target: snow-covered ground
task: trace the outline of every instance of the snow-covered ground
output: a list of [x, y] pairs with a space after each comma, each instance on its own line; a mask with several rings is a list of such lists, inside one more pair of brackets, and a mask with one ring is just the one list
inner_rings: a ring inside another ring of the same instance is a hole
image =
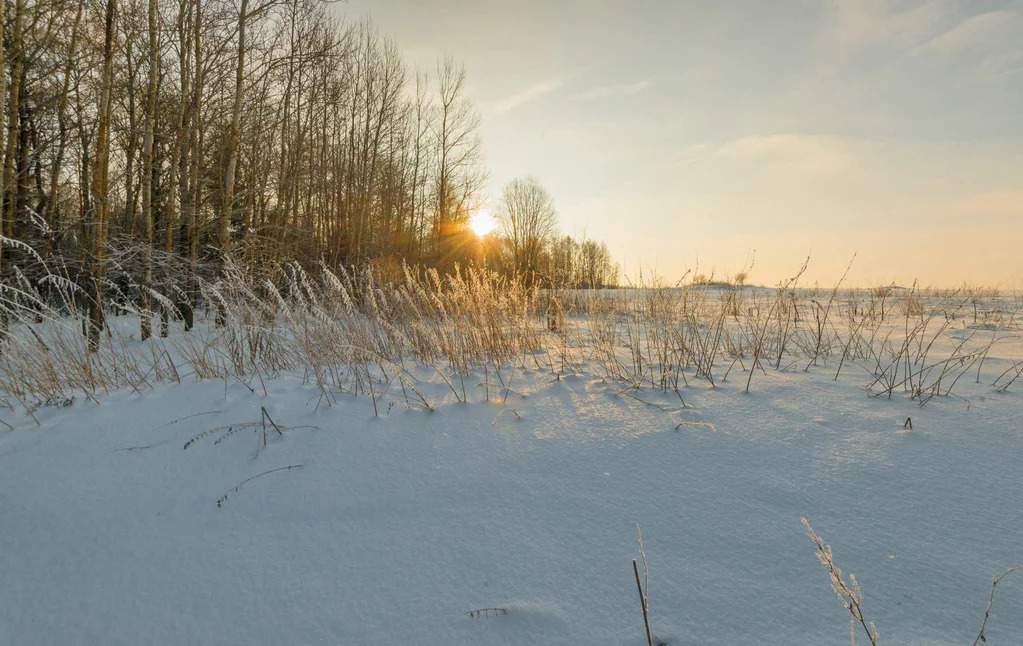
[[[330, 402], [299, 371], [244, 383], [238, 379], [158, 385], [141, 393], [118, 391], [92, 401], [0, 413], [10, 427], [0, 430], [0, 644], [646, 644], [631, 560], [638, 555], [636, 524], [641, 526], [649, 571], [650, 620], [654, 634], [668, 644], [843, 644], [849, 641], [848, 614], [833, 593], [799, 519], [806, 516], [863, 588], [864, 610], [886, 644], [972, 644], [980, 626], [994, 575], [1023, 561], [1023, 383], [998, 394], [987, 380], [962, 379], [953, 397], [936, 397], [922, 407], [898, 390], [892, 400], [866, 396], [866, 372], [848, 369], [834, 382], [834, 366], [755, 374], [753, 393], [744, 394], [745, 374], [715, 385], [691, 377], [681, 397], [648, 388], [625, 391], [584, 364], [564, 374], [515, 368], [510, 391], [467, 378], [465, 404], [432, 367], [410, 370], [435, 411], [410, 409], [390, 392], [379, 401], [376, 417], [371, 397], [336, 394]], [[987, 630], [987, 644], [1019, 644], [1023, 638], [1023, 573], [1000, 584]], [[992, 354], [984, 372], [1005, 366]], [[502, 608], [474, 618], [470, 610]]]

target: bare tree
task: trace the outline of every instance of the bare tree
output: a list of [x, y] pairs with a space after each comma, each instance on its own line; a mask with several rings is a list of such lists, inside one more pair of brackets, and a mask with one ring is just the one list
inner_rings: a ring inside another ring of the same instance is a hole
[[506, 239], [513, 272], [531, 284], [540, 278], [541, 261], [544, 251], [557, 232], [557, 215], [551, 195], [534, 177], [514, 179], [504, 190], [497, 216], [503, 234]]
[[59, 198], [58, 193], [59, 183], [67, 145], [70, 126], [67, 111], [67, 106], [71, 90], [71, 81], [78, 52], [78, 43], [84, 7], [84, 2], [78, 4], [68, 44], [57, 105], [58, 147], [52, 162], [49, 189], [45, 201], [46, 205], [45, 220], [47, 227], [52, 230], [47, 237], [43, 257], [49, 257], [54, 239], [53, 230], [58, 227]]
[[482, 168], [482, 143], [478, 132], [480, 124], [479, 116], [465, 96], [466, 73], [464, 66], [456, 66], [451, 58], [446, 58], [438, 66], [438, 100], [437, 115], [434, 123], [438, 158], [434, 197], [435, 201], [434, 232], [437, 254], [436, 263], [447, 270], [459, 255], [462, 237], [468, 235], [464, 226], [476, 198], [486, 179], [486, 174]]

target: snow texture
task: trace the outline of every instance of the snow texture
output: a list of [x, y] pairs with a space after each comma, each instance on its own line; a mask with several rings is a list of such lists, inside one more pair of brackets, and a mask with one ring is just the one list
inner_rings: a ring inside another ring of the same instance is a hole
[[[377, 418], [369, 398], [339, 394], [330, 406], [300, 374], [281, 373], [252, 392], [238, 380], [161, 385], [146, 393], [116, 392], [99, 400], [2, 414], [13, 429], [0, 431], [0, 644], [645, 644], [631, 559], [637, 556], [636, 525], [641, 525], [648, 564], [652, 632], [667, 644], [848, 644], [848, 619], [799, 521], [804, 516], [834, 549], [836, 562], [862, 586], [864, 610], [886, 644], [971, 644], [980, 626], [994, 575], [1023, 561], [1023, 396], [963, 381], [956, 397], [937, 397], [922, 408], [907, 397], [871, 398], [851, 370], [834, 382], [831, 368], [757, 373], [755, 392], [743, 395], [745, 376], [716, 385], [692, 378], [681, 396], [644, 389], [631, 391], [590, 376], [518, 370], [513, 394], [466, 379], [469, 403], [460, 403], [432, 368], [415, 371], [434, 412], [380, 402]], [[1018, 644], [1023, 633], [1023, 575], [1001, 583], [987, 632], [988, 644]], [[470, 610], [503, 609], [471, 617]]]

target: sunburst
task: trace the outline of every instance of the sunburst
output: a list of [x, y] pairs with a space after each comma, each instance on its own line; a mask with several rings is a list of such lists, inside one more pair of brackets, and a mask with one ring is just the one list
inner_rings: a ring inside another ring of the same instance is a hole
[[469, 226], [476, 236], [481, 238], [491, 233], [496, 228], [497, 222], [490, 213], [482, 211], [470, 217]]

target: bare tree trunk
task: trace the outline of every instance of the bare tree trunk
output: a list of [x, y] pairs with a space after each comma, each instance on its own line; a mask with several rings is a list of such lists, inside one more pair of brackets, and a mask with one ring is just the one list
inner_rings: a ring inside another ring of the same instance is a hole
[[[57, 109], [58, 125], [58, 148], [52, 164], [48, 194], [46, 200], [45, 222], [52, 232], [57, 229], [58, 184], [67, 144], [67, 133], [68, 129], [67, 108], [68, 98], [70, 91], [70, 81], [73, 70], [82, 16], [85, 3], [79, 3], [77, 9], [68, 48], [61, 93], [59, 97]], [[53, 233], [47, 236], [44, 252], [44, 258], [48, 258], [52, 251]]]
[[[218, 231], [218, 241], [220, 245], [221, 260], [226, 265], [230, 251], [230, 225], [233, 213], [234, 197], [234, 190], [240, 134], [240, 124], [246, 45], [245, 39], [248, 4], [248, 0], [242, 0], [239, 13], [237, 62], [231, 125], [226, 169], [225, 173], [223, 195]], [[222, 326], [226, 314], [222, 307], [218, 307], [217, 324]]]
[[140, 329], [140, 337], [143, 341], [148, 339], [151, 335], [152, 314], [150, 292], [152, 285], [152, 247], [154, 243], [153, 202], [153, 144], [157, 94], [157, 85], [159, 66], [159, 50], [157, 26], [157, 0], [149, 0], [148, 13], [149, 53], [149, 80], [147, 96], [146, 121], [143, 148], [142, 203], [146, 239], [144, 263], [145, 263], [142, 290], [142, 317]]
[[21, 84], [23, 79], [23, 19], [25, 0], [17, 0], [15, 4], [14, 31], [11, 47], [12, 66], [7, 115], [8, 123], [3, 172], [3, 189], [4, 211], [3, 234], [8, 237], [13, 237], [13, 226], [16, 215], [16, 196], [18, 179], [15, 167], [17, 150], [16, 148], [19, 137]]
[[[175, 200], [178, 195], [184, 202], [186, 190], [179, 190], [179, 179], [184, 176], [182, 160], [187, 153], [183, 140], [186, 111], [186, 98], [189, 89], [188, 74], [188, 62], [190, 54], [190, 32], [186, 23], [187, 0], [180, 0], [178, 9], [177, 26], [179, 61], [179, 76], [180, 86], [169, 170], [169, 192], [166, 211], [164, 250], [168, 257], [166, 283], [170, 284], [172, 266], [168, 258], [173, 251], [174, 231], [176, 221]], [[169, 308], [161, 305], [161, 337], [167, 337], [169, 333]], [[181, 211], [185, 211], [183, 203]], [[183, 182], [180, 187], [184, 188]]]
[[185, 331], [191, 330], [194, 325], [194, 311], [198, 301], [198, 284], [196, 275], [198, 260], [197, 211], [200, 206], [199, 181], [199, 167], [200, 161], [199, 138], [201, 107], [203, 87], [202, 58], [202, 0], [195, 0], [192, 30], [193, 59], [194, 77], [192, 89], [191, 111], [188, 144], [188, 175], [187, 180], [188, 210], [184, 213], [188, 263], [186, 293], [186, 301], [184, 305]]
[[136, 98], [136, 77], [137, 71], [133, 46], [134, 33], [128, 30], [128, 23], [135, 17], [136, 7], [134, 1], [129, 5], [131, 9], [131, 17], [125, 16], [125, 56], [127, 75], [126, 83], [127, 101], [127, 115], [128, 135], [124, 151], [125, 165], [124, 179], [125, 191], [125, 208], [122, 216], [124, 220], [122, 226], [127, 228], [130, 237], [134, 238], [138, 224], [136, 214], [137, 196], [137, 189], [135, 177], [135, 155], [138, 137]]
[[108, 137], [113, 69], [113, 43], [116, 0], [107, 0], [105, 19], [104, 62], [98, 120], [96, 156], [96, 169], [93, 179], [94, 191], [96, 195], [96, 206], [92, 229], [92, 253], [90, 277], [94, 287], [93, 299], [90, 305], [88, 332], [88, 348], [94, 352], [98, 350], [104, 322], [102, 293], [103, 289], [103, 266], [105, 258], [106, 224], [108, 197], [109, 145]]
[[[0, 116], [5, 113], [7, 101], [7, 74], [6, 45], [2, 28], [5, 18], [5, 2], [0, 0]], [[0, 313], [0, 341], [6, 340], [8, 332], [8, 318], [6, 313]], [[3, 261], [5, 252], [4, 247], [0, 244], [0, 281], [2, 281], [4, 265]], [[4, 230], [5, 221], [2, 203], [2, 199], [0, 199], [0, 233]], [[0, 149], [4, 148], [2, 144], [2, 128], [0, 128]], [[2, 186], [0, 186], [0, 198], [3, 193]]]

